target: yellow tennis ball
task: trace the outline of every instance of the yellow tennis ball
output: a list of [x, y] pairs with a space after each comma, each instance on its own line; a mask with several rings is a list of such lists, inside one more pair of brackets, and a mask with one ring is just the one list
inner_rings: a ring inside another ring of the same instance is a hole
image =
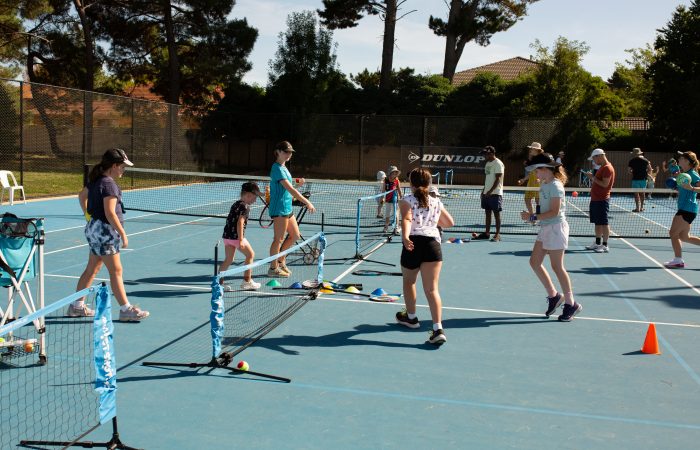
[[240, 361], [237, 365], [237, 369], [243, 371], [248, 371], [249, 369], [249, 364], [245, 361]]
[[5, 341], [5, 339], [4, 338], [0, 337], [0, 343], [6, 342]]
[[84, 215], [87, 222], [88, 220], [88, 223], [91, 219], [91, 215], [87, 212], [84, 213]]

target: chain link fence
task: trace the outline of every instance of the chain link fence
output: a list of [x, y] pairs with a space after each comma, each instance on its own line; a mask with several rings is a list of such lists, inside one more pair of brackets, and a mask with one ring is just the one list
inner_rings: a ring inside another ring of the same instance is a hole
[[[494, 145], [506, 166], [505, 183], [512, 185], [523, 175], [523, 161], [527, 156], [526, 145], [534, 141], [541, 142], [546, 150], [553, 153], [565, 151], [565, 166], [572, 173], [589, 166], [586, 158], [593, 146], [621, 152], [619, 172], [624, 177], [626, 170], [625, 156], [632, 147], [642, 147], [648, 155], [669, 150], [650, 137], [648, 121], [641, 119], [629, 119], [613, 122], [526, 118], [387, 116], [350, 114], [341, 115], [243, 114], [212, 113], [205, 117], [192, 114], [185, 108], [176, 105], [12, 80], [0, 80], [0, 170], [13, 170], [30, 196], [74, 194], [81, 188], [83, 165], [96, 163], [105, 149], [116, 146], [125, 149], [136, 165], [145, 168], [266, 175], [273, 161], [272, 149], [277, 141], [290, 140], [298, 151], [291, 162], [294, 172], [308, 177], [373, 180], [378, 170], [386, 170], [389, 165], [401, 166], [402, 146], [455, 148]], [[454, 172], [454, 184], [480, 184], [484, 174], [472, 172]], [[661, 161], [665, 154], [650, 159]]]

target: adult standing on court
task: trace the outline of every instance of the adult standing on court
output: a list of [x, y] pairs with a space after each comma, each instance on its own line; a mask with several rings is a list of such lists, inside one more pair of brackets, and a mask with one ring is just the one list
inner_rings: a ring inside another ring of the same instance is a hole
[[[533, 142], [528, 147], [528, 159], [526, 162], [525, 173], [525, 177], [517, 181], [518, 185], [526, 184], [527, 187], [532, 189], [540, 187], [540, 182], [537, 177], [536, 172], [531, 164], [531, 160], [538, 155], [544, 153], [544, 150], [539, 142]], [[530, 214], [532, 214], [539, 211], [539, 190], [529, 190], [524, 193], [524, 199], [527, 210]], [[536, 206], [533, 209], [533, 199]]]
[[[271, 257], [291, 247], [300, 237], [299, 226], [293, 213], [292, 204], [293, 198], [304, 204], [311, 213], [315, 212], [315, 206], [293, 186], [293, 179], [286, 165], [295, 151], [289, 141], [282, 141], [275, 145], [274, 151], [275, 161], [272, 166], [270, 174], [270, 195], [269, 212], [273, 222], [274, 235], [270, 250]], [[267, 276], [285, 278], [291, 276], [291, 271], [286, 265], [286, 257], [272, 261]], [[297, 185], [302, 187], [305, 182], [304, 178], [297, 178]]]
[[604, 150], [598, 148], [593, 150], [589, 159], [600, 168], [595, 173], [587, 172], [586, 175], [589, 179], [591, 183], [591, 199], [589, 209], [590, 222], [595, 225], [595, 242], [585, 248], [593, 250], [597, 253], [609, 253], [608, 241], [610, 233], [609, 221], [608, 219], [610, 194], [615, 181], [615, 170], [606, 157]]
[[490, 239], [491, 218], [492, 213], [495, 220], [495, 234], [491, 241], [500, 241], [500, 236], [501, 218], [503, 190], [504, 164], [495, 156], [496, 150], [493, 146], [487, 146], [481, 151], [485, 156], [486, 160], [485, 169], [485, 182], [481, 197], [481, 206], [485, 211], [485, 232], [479, 234], [475, 239]]
[[674, 258], [664, 264], [668, 268], [681, 268], [685, 267], [684, 261], [682, 257], [682, 241], [696, 245], [700, 245], [700, 237], [690, 236], [690, 227], [697, 215], [698, 211], [697, 193], [700, 189], [700, 176], [697, 171], [700, 164], [696, 155], [694, 152], [686, 151], [688, 152], [679, 152], [678, 164], [681, 168], [682, 174], [686, 174], [690, 178], [690, 182], [679, 182], [677, 187], [678, 189], [678, 211], [674, 217], [669, 232], [674, 253]]
[[[129, 303], [123, 283], [123, 270], [120, 258], [120, 248], [128, 248], [128, 238], [123, 226], [124, 221], [121, 191], [114, 179], [122, 177], [126, 166], [134, 166], [124, 151], [115, 147], [104, 152], [100, 163], [92, 168], [88, 176], [88, 183], [79, 194], [79, 203], [88, 221], [84, 231], [90, 250], [88, 263], [77, 284], [77, 291], [87, 288], [92, 284], [103, 263], [108, 268], [111, 289], [120, 307], [119, 321], [139, 321], [148, 317], [149, 313]], [[96, 312], [86, 306], [83, 297], [69, 305], [68, 317], [92, 317]]]
[[635, 208], [632, 212], [643, 212], [645, 196], [643, 191], [641, 190], [646, 189], [648, 176], [653, 171], [650, 162], [643, 155], [641, 148], [634, 148], [631, 152], [633, 157], [628, 164], [628, 170], [632, 177], [631, 185], [632, 189], [639, 189], [640, 191], [634, 193], [635, 203]]
[[555, 160], [555, 161], [558, 165], [563, 167], [563, 161], [565, 154], [565, 152], [563, 151], [558, 152], [556, 159]]
[[[569, 322], [582, 310], [582, 306], [574, 300], [572, 285], [568, 274], [564, 266], [564, 255], [568, 246], [569, 226], [565, 216], [566, 203], [564, 185], [567, 180], [567, 176], [560, 164], [555, 161], [551, 154], [544, 153], [534, 156], [530, 161], [529, 169], [535, 171], [541, 182], [540, 189], [540, 212], [535, 214], [524, 211], [521, 214], [522, 219], [534, 223], [539, 221], [540, 227], [530, 258], [531, 267], [547, 292], [548, 307], [545, 314], [548, 318], [564, 302], [563, 313], [558, 317], [559, 321]], [[557, 291], [543, 263], [544, 258], [549, 253], [550, 263], [562, 288], [562, 293]]]
[[416, 283], [419, 272], [421, 275], [423, 288], [430, 308], [433, 328], [429, 338], [430, 343], [440, 345], [447, 341], [441, 323], [441, 298], [439, 292], [439, 279], [442, 263], [442, 258], [439, 227], [450, 227], [454, 225], [454, 220], [444, 207], [439, 197], [428, 195], [432, 179], [430, 172], [425, 169], [414, 169], [408, 174], [412, 193], [405, 196], [399, 203], [403, 241], [401, 260], [403, 279], [403, 292], [406, 309], [396, 314], [396, 319], [399, 324], [415, 329], [421, 327], [416, 314]]

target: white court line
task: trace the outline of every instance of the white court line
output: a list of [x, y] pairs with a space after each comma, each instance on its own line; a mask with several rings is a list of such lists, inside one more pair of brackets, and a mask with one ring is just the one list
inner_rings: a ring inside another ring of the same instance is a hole
[[[653, 323], [660, 326], [678, 327], [687, 328], [695, 328], [700, 329], [700, 324], [689, 324], [647, 321], [637, 320], [614, 319], [595, 317], [589, 317], [577, 316], [575, 320], [585, 320], [607, 322], [611, 322], [635, 324], [642, 324], [647, 325]], [[443, 305], [442, 310], [448, 310], [496, 314], [522, 316], [544, 318], [544, 315], [540, 312], [535, 313], [527, 312], [508, 311], [445, 306]], [[382, 305], [392, 305], [405, 306], [405, 303], [393, 302], [376, 302], [369, 300], [345, 298], [338, 298], [333, 295], [321, 294], [317, 299], [329, 300], [341, 302], [347, 302], [366, 303]], [[428, 305], [417, 304], [417, 308], [429, 308]], [[353, 294], [347, 293], [346, 295], [350, 296]], [[345, 294], [343, 293], [335, 293], [338, 294]]]
[[[191, 221], [183, 222], [165, 226], [151, 229], [132, 233], [128, 233], [128, 237], [139, 235], [152, 232], [188, 224], [205, 220], [210, 218], [200, 218]], [[88, 243], [79, 245], [61, 249], [48, 252], [45, 252], [44, 255], [54, 254], [78, 248], [87, 247]]]
[[[48, 234], [77, 229], [81, 229], [85, 227], [84, 223], [83, 225], [54, 230], [47, 231], [44, 233]], [[145, 214], [138, 216], [125, 218], [125, 222], [127, 222], [131, 220], [138, 219], [145, 217], [147, 217], [160, 214], [161, 213], [148, 213], [150, 214]], [[83, 216], [82, 215], [78, 216], [76, 214], [76, 218], [78, 217], [82, 218]]]
[[674, 278], [679, 281], [684, 285], [692, 290], [697, 294], [700, 295], [700, 290], [687, 281], [672, 270], [666, 267], [659, 261], [655, 259], [639, 248], [630, 242], [623, 238], [618, 238], [623, 242], [659, 267], [660, 267], [666, 272]]
[[[164, 287], [175, 287], [185, 289], [194, 290], [211, 291], [211, 287], [204, 287], [188, 285], [167, 284], [161, 283], [156, 283], [140, 282], [128, 280], [124, 280], [124, 283], [128, 283], [148, 285]], [[52, 274], [45, 274], [45, 277], [67, 278], [70, 279], [79, 279], [79, 276], [62, 275]], [[109, 278], [100, 278], [96, 277], [95, 280], [109, 282]]]
[[[361, 259], [352, 265], [345, 271], [335, 278], [332, 282], [336, 283], [347, 275], [363, 262], [366, 262]], [[368, 256], [370, 255], [388, 242], [385, 239], [377, 245], [368, 252], [367, 255]]]

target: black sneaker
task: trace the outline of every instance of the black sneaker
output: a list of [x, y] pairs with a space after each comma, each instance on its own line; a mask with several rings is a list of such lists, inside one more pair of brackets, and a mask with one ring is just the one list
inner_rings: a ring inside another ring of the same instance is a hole
[[564, 322], [568, 322], [572, 321], [575, 316], [583, 310], [582, 305], [576, 302], [572, 305], [565, 304], [563, 309], [563, 313], [558, 317], [558, 320]]
[[546, 317], [550, 317], [556, 310], [561, 304], [563, 302], [563, 298], [561, 294], [557, 293], [554, 297], [547, 297], [546, 299], [548, 303], [548, 307], [545, 313]]
[[444, 344], [447, 340], [445, 335], [442, 329], [437, 329], [439, 330], [433, 330], [430, 334], [430, 336], [428, 342], [435, 345], [440, 345]]
[[413, 329], [417, 329], [421, 326], [417, 317], [410, 319], [406, 310], [401, 311], [396, 313], [396, 321], [400, 324]]
[[490, 239], [490, 235], [486, 233], [481, 233], [474, 237], [473, 238], [473, 239], [478, 240], [488, 240]]

